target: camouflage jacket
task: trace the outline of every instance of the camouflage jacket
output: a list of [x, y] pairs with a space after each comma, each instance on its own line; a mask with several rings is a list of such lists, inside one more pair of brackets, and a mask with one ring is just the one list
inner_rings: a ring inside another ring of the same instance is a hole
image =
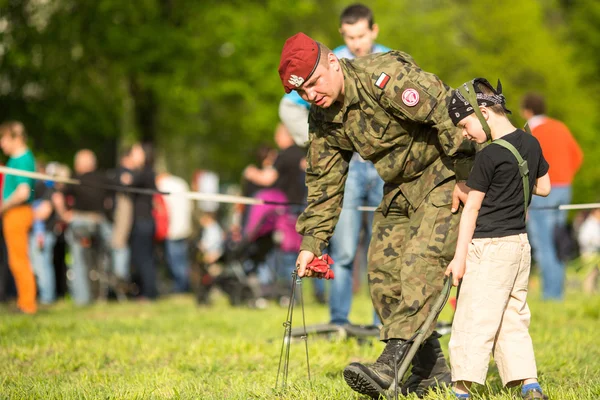
[[415, 209], [433, 188], [455, 175], [459, 165], [469, 164], [474, 153], [472, 146], [465, 146], [463, 138], [448, 116], [447, 105], [453, 90], [432, 74], [421, 70], [407, 53], [396, 51], [376, 54], [354, 60], [339, 60], [344, 74], [344, 99], [328, 108], [311, 107], [309, 118], [309, 142], [307, 160], [306, 183], [308, 187], [308, 206], [298, 220], [296, 228], [303, 237], [301, 249], [320, 255], [328, 243], [340, 214], [349, 162], [354, 152], [358, 152], [364, 159], [373, 162], [379, 174], [386, 183], [381, 210], [385, 215], [393, 199], [400, 190]]

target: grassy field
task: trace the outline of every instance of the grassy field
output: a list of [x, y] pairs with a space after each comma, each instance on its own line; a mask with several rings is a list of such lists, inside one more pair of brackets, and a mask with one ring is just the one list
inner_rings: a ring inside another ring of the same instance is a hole
[[[156, 303], [99, 304], [85, 308], [77, 308], [65, 301], [32, 317], [10, 314], [7, 307], [0, 306], [0, 399], [189, 399], [360, 399], [344, 383], [341, 372], [345, 365], [356, 360], [374, 360], [384, 347], [377, 341], [362, 345], [353, 340], [309, 340], [312, 383], [306, 380], [304, 344], [292, 344], [288, 390], [274, 391], [286, 309], [273, 304], [265, 311], [230, 307], [218, 296], [213, 307], [197, 307], [191, 296], [167, 298]], [[600, 296], [586, 298], [573, 289], [564, 303], [540, 303], [534, 279], [530, 299], [533, 316], [531, 332], [534, 342], [541, 383], [551, 399], [600, 399], [600, 348], [598, 332], [600, 328]], [[486, 387], [480, 387], [476, 399], [518, 399], [518, 392], [502, 390], [497, 371], [491, 366]], [[371, 313], [368, 297], [362, 294], [355, 302], [351, 318], [358, 323], [369, 323]], [[307, 324], [327, 322], [328, 309], [308, 301], [306, 312]], [[293, 326], [299, 326], [301, 313], [297, 307]], [[427, 399], [452, 399], [449, 395], [431, 395]], [[445, 309], [441, 319], [449, 319], [450, 311]], [[448, 336], [443, 336], [443, 345], [447, 346]]]

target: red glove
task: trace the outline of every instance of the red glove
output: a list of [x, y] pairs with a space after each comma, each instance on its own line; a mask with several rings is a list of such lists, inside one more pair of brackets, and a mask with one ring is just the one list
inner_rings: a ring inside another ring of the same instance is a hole
[[334, 279], [334, 271], [328, 266], [334, 263], [330, 256], [326, 254], [319, 258], [315, 257], [312, 262], [307, 265], [307, 270], [314, 272], [310, 276], [327, 279]]

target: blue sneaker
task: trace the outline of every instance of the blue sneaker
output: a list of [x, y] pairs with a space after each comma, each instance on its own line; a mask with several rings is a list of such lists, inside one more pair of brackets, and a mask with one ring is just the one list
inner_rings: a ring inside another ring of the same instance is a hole
[[548, 397], [542, 393], [542, 391], [536, 388], [535, 389], [531, 389], [526, 391], [522, 396], [524, 400], [533, 400], [537, 399], [548, 400]]

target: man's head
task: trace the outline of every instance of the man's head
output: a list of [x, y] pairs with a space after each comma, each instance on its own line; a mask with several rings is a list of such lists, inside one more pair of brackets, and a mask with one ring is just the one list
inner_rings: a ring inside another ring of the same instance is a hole
[[339, 31], [350, 51], [357, 57], [365, 56], [371, 53], [379, 31], [377, 24], [375, 24], [372, 11], [364, 5], [360, 4], [354, 4], [344, 9], [340, 17], [340, 26]]
[[135, 168], [131, 154], [132, 150], [132, 146], [130, 146], [123, 149], [120, 154], [119, 162], [121, 167], [125, 168], [130, 170]]
[[523, 98], [521, 102], [521, 114], [523, 118], [527, 120], [537, 115], [544, 115], [546, 112], [545, 98], [541, 94], [535, 93], [527, 93]]
[[18, 121], [10, 121], [0, 125], [0, 146], [3, 152], [8, 156], [14, 155], [26, 147], [27, 135], [23, 124]]
[[91, 150], [87, 149], [82, 149], [76, 153], [74, 163], [74, 169], [76, 174], [81, 175], [87, 173], [92, 172], [96, 170], [96, 156]]
[[152, 146], [147, 143], [137, 143], [132, 146], [130, 153], [131, 158], [134, 168], [142, 168], [147, 165], [153, 165], [154, 163], [152, 151]]
[[[502, 92], [502, 87], [499, 81], [496, 90], [485, 78], [477, 78], [472, 81], [465, 83], [458, 89], [454, 91], [452, 98], [448, 106], [448, 112], [453, 123], [461, 130], [463, 137], [481, 144], [491, 139], [485, 131], [484, 126], [494, 126], [507, 120], [507, 115], [512, 112], [505, 107], [506, 100]], [[481, 116], [478, 116], [474, 107], [478, 107]], [[476, 100], [477, 105], [471, 104]], [[473, 88], [475, 93], [470, 93]]]
[[287, 40], [283, 48], [279, 68], [279, 72], [286, 94], [295, 89], [304, 100], [319, 107], [328, 108], [335, 102], [343, 99], [344, 85], [344, 77], [338, 59], [327, 47], [302, 33], [298, 33]]

